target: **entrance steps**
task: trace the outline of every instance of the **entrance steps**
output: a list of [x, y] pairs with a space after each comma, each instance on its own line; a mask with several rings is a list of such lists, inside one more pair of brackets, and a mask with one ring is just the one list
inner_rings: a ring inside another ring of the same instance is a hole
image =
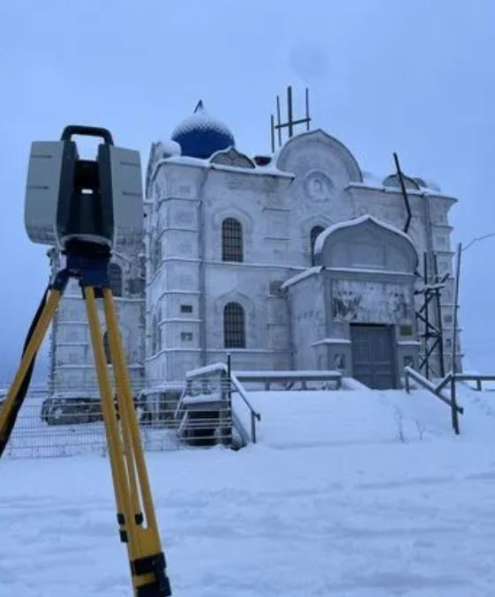
[[[289, 449], [298, 447], [315, 448], [326, 446], [347, 446], [361, 444], [395, 444], [453, 438], [450, 408], [430, 395], [429, 391], [418, 389], [408, 394], [403, 390], [378, 390], [361, 389], [336, 392], [250, 392], [249, 396], [252, 404], [263, 415], [258, 431], [258, 440], [260, 444], [273, 449]], [[479, 392], [458, 384], [459, 404], [464, 407], [464, 414], [461, 418], [461, 430], [460, 441], [476, 441], [483, 437], [492, 437], [495, 426], [495, 396], [489, 392]]]
[[[188, 372], [186, 376], [186, 383], [175, 412], [175, 419], [177, 427], [177, 436], [180, 441], [192, 446], [209, 446], [217, 444], [227, 445], [236, 448], [243, 447], [252, 441], [256, 442], [256, 421], [259, 417], [250, 404], [243, 386], [227, 368], [223, 363], [218, 364]], [[250, 425], [251, 433], [245, 427], [234, 408], [235, 403], [239, 409], [241, 403], [249, 410], [251, 421]]]
[[[346, 387], [346, 380], [339, 371], [229, 371], [225, 364], [220, 363], [188, 372], [186, 379], [186, 386], [176, 410], [175, 417], [177, 428], [177, 436], [181, 442], [194, 446], [207, 446], [220, 443], [238, 448], [257, 441], [258, 430], [262, 427], [260, 411], [252, 401], [261, 394], [255, 389], [264, 388], [266, 394], [278, 402], [283, 419], [283, 403], [275, 397], [279, 394], [284, 394], [300, 396], [307, 393], [314, 397], [315, 393], [321, 392], [325, 395], [329, 392]], [[275, 387], [282, 388], [281, 390], [269, 391]]]
[[[326, 389], [298, 390], [260, 390], [267, 382], [273, 386], [277, 380], [268, 375], [269, 381], [262, 379], [262, 372], [239, 373], [239, 377], [249, 378], [248, 383], [242, 384], [234, 371], [229, 375], [225, 365], [219, 364], [188, 373], [188, 386], [177, 408], [177, 437], [186, 444], [205, 446], [221, 443], [241, 447], [254, 441], [272, 449], [289, 449], [295, 447], [316, 448], [326, 446], [426, 441], [436, 438], [452, 437], [450, 408], [426, 389], [415, 389], [408, 394], [405, 390], [373, 390], [350, 378], [342, 378], [339, 391]], [[464, 407], [465, 413], [461, 421], [461, 437], [473, 438], [479, 433], [490, 434], [495, 426], [495, 404], [489, 406], [487, 392], [478, 392], [464, 384], [459, 384], [459, 405]], [[261, 382], [254, 386], [252, 381]]]

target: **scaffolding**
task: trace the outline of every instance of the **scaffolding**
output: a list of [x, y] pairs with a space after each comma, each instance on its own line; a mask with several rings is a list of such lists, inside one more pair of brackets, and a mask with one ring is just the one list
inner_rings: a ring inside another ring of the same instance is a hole
[[423, 286], [415, 291], [415, 295], [421, 297], [421, 303], [415, 313], [418, 326], [423, 331], [418, 335], [421, 339], [420, 358], [417, 371], [424, 374], [427, 379], [434, 377], [444, 378], [445, 374], [444, 335], [442, 314], [441, 293], [450, 277], [448, 273], [440, 277], [438, 267], [437, 254], [425, 252], [423, 256]]

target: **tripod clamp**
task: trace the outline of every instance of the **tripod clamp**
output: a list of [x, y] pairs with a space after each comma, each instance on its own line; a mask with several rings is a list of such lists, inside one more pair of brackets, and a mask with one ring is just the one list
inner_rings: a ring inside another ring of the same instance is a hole
[[63, 292], [70, 278], [78, 279], [81, 288], [90, 287], [95, 287], [96, 298], [103, 298], [102, 289], [111, 287], [108, 274], [108, 268], [111, 258], [111, 252], [108, 247], [94, 243], [83, 241], [72, 241], [64, 252], [67, 258], [66, 267], [57, 273], [51, 287]]

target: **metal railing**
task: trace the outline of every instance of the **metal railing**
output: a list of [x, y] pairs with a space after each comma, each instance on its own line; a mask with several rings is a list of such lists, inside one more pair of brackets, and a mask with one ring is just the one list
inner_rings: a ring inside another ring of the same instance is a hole
[[239, 417], [235, 415], [232, 405], [232, 398], [239, 397], [247, 408], [250, 415], [250, 441], [255, 444], [257, 440], [256, 422], [261, 420], [261, 415], [254, 408], [251, 403], [243, 386], [229, 366], [223, 363], [217, 363], [212, 365], [191, 371], [186, 374], [186, 388], [185, 392], [191, 392], [187, 389], [194, 384], [200, 387], [204, 391], [205, 388], [217, 387], [220, 396], [231, 405], [232, 424], [236, 426], [241, 437], [245, 435], [242, 423]]
[[179, 441], [186, 445], [193, 446], [209, 446], [221, 444], [228, 446], [232, 445], [232, 412], [228, 405], [224, 404], [220, 404], [203, 403], [197, 405], [195, 409], [187, 408], [181, 413], [181, 417], [178, 421], [176, 434]]
[[[158, 382], [145, 388], [134, 382], [135, 397], [134, 402], [142, 433], [143, 443], [146, 450], [160, 450], [178, 449], [182, 446], [236, 445], [233, 432], [237, 433], [237, 446], [257, 441], [256, 423], [262, 418], [253, 407], [243, 386], [222, 362], [213, 366], [194, 371], [187, 375], [186, 382], [182, 387]], [[5, 454], [12, 457], [47, 457], [68, 456], [92, 453], [104, 455], [108, 451], [98, 388], [96, 384], [80, 384], [76, 387], [59, 385], [54, 393], [46, 388], [31, 388], [21, 409]], [[246, 407], [250, 417], [250, 429], [248, 424], [244, 427], [240, 413], [233, 412], [232, 402]], [[0, 389], [0, 406], [6, 392]]]
[[[107, 445], [100, 400], [97, 388], [92, 385], [85, 385], [78, 392], [70, 391], [62, 392], [52, 395], [46, 390], [30, 390], [19, 413], [11, 438], [5, 452], [5, 456], [18, 457], [47, 457], [68, 456], [92, 453], [106, 455]], [[174, 415], [180, 392], [170, 390], [148, 395], [137, 394], [134, 402], [142, 433], [143, 444], [146, 450], [159, 450], [176, 449], [180, 447], [176, 435], [176, 424]]]
[[227, 399], [228, 389], [225, 383], [220, 377], [211, 376], [204, 376], [188, 377], [185, 388], [176, 407], [174, 415], [177, 427], [177, 435], [178, 439], [188, 445], [195, 446], [208, 446], [217, 444], [232, 445], [232, 411], [231, 402]]
[[[441, 384], [435, 385], [415, 370], [409, 367], [405, 367], [405, 384], [406, 392], [410, 394], [411, 387], [410, 380], [411, 378], [419, 385], [430, 392], [433, 395], [446, 404], [451, 408], [453, 407], [452, 401], [446, 396], [441, 393], [446, 384], [443, 382], [446, 380], [442, 380]], [[456, 405], [457, 412], [462, 415], [464, 411], [463, 407]], [[449, 374], [448, 378], [448, 382], [451, 378], [451, 374]]]
[[[50, 408], [46, 408], [46, 400], [38, 397], [32, 398], [28, 395], [20, 413], [5, 454], [15, 457], [47, 457], [76, 455], [89, 453], [106, 454], [107, 445], [100, 404], [96, 400], [92, 403], [85, 402], [83, 406], [75, 401], [58, 402]], [[159, 413], [159, 419], [151, 418], [148, 410], [138, 405], [137, 409], [141, 427], [144, 447], [148, 450], [158, 450], [173, 449], [178, 447], [175, 434], [174, 408], [164, 406]]]
[[235, 375], [231, 373], [230, 376], [231, 382], [233, 386], [237, 391], [242, 400], [249, 410], [250, 414], [251, 428], [251, 441], [254, 445], [257, 441], [256, 422], [261, 422], [261, 415], [254, 409], [249, 400], [243, 387]]
[[297, 389], [297, 384], [300, 384], [300, 390], [309, 390], [311, 382], [314, 389], [331, 389], [330, 386], [337, 390], [341, 389], [343, 376], [342, 372], [333, 370], [299, 371], [236, 371], [232, 374], [242, 383], [259, 384], [263, 384], [266, 392], [272, 390], [272, 384], [277, 384], [284, 390], [288, 390]]
[[448, 383], [452, 381], [453, 375], [451, 374], [447, 375], [440, 383], [436, 385], [424, 377], [415, 370], [410, 367], [406, 367], [404, 370], [405, 374], [405, 388], [407, 393], [410, 393], [411, 389], [411, 379], [417, 384], [428, 391], [439, 400], [448, 405], [451, 411], [452, 419], [452, 425], [455, 433], [459, 433], [459, 428], [457, 418], [457, 414], [464, 414], [464, 409], [460, 406], [457, 403], [454, 392], [451, 391], [450, 397], [443, 394], [442, 391]]
[[482, 383], [490, 381], [495, 383], [495, 375], [471, 373], [455, 373], [449, 372], [446, 376], [441, 379], [436, 385], [432, 384], [432, 385], [437, 393], [441, 391], [450, 384], [451, 384], [453, 380], [456, 382], [475, 382], [477, 391], [483, 391]]
[[[483, 391], [482, 384], [484, 382], [495, 382], [495, 375], [490, 375], [470, 373], [455, 373], [455, 381], [461, 381], [466, 382], [471, 381], [476, 383], [476, 391]], [[446, 377], [448, 378], [445, 384], [443, 384], [445, 380], [441, 380], [443, 385], [445, 385], [452, 380], [452, 372]]]

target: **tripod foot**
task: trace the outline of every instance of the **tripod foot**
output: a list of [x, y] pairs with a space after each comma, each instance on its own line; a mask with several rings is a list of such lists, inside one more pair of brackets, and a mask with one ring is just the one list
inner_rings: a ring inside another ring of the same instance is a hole
[[172, 595], [170, 583], [165, 571], [166, 567], [165, 558], [163, 552], [159, 554], [138, 559], [131, 562], [131, 569], [133, 576], [138, 576], [148, 574], [153, 574], [155, 578], [151, 583], [136, 587], [136, 597], [169, 597]]

